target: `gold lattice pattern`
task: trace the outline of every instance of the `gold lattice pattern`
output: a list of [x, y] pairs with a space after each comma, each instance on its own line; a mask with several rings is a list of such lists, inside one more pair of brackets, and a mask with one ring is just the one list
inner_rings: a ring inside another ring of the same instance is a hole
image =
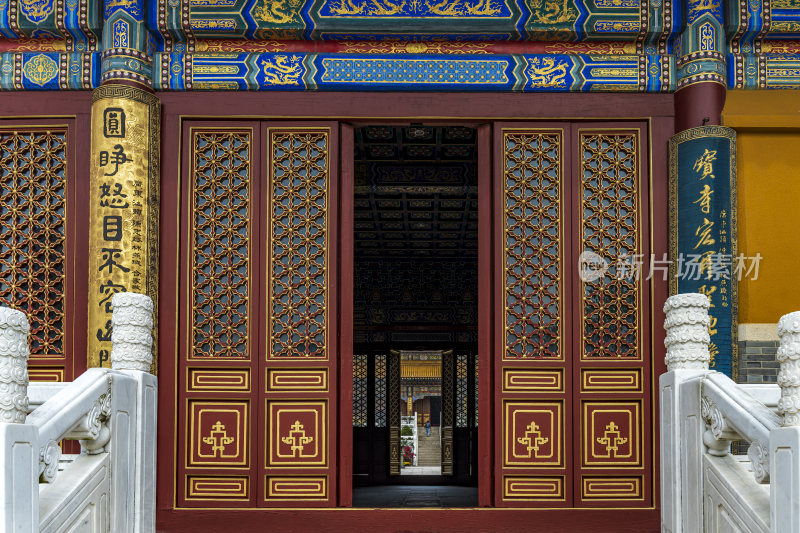
[[366, 427], [368, 416], [368, 354], [353, 354], [353, 427]]
[[248, 132], [194, 132], [193, 241], [192, 282], [193, 357], [248, 357], [248, 291], [250, 224], [250, 172], [251, 140]]
[[329, 165], [329, 133], [316, 131], [271, 131], [270, 147], [271, 153], [270, 207], [271, 211], [270, 236], [271, 258], [270, 295], [271, 357], [326, 358], [327, 306], [327, 268], [328, 226], [327, 221]]
[[468, 427], [468, 375], [467, 371], [468, 363], [468, 354], [458, 354], [456, 357], [456, 427]]
[[65, 231], [66, 227], [67, 131], [0, 131], [0, 248], [0, 303], [27, 313], [31, 325], [30, 346], [32, 356], [64, 356]]
[[505, 358], [557, 358], [561, 356], [561, 257], [561, 134], [553, 132], [511, 132], [503, 134], [504, 170], [505, 324]]
[[581, 228], [582, 250], [592, 252], [604, 259], [609, 268], [595, 280], [582, 282], [583, 328], [583, 358], [609, 357], [622, 358], [638, 357], [639, 323], [638, 316], [639, 280], [620, 271], [618, 267], [628, 256], [633, 262], [639, 252], [639, 202], [638, 133], [634, 132], [608, 134], [594, 133], [581, 133], [581, 183], [582, 221]]
[[387, 420], [387, 358], [386, 354], [376, 354], [374, 359], [375, 363], [375, 396], [374, 400], [375, 408], [375, 427], [385, 427]]

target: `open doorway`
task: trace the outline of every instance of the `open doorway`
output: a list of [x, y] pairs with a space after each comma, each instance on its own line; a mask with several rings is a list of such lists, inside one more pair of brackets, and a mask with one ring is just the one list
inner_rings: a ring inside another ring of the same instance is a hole
[[477, 129], [461, 126], [404, 125], [382, 125], [355, 128], [354, 266], [353, 449], [353, 505], [374, 507], [417, 506], [473, 506], [477, 504], [477, 440], [478, 252]]
[[[453, 440], [451, 434], [445, 436], [443, 429], [443, 420], [452, 417], [450, 413], [444, 418], [442, 410], [443, 402], [442, 371], [443, 359], [452, 359], [452, 351], [445, 352], [441, 350], [408, 350], [403, 352], [392, 351], [391, 356], [400, 358], [400, 404], [401, 416], [400, 435], [401, 475], [409, 476], [426, 475], [438, 476], [443, 474], [442, 467], [447, 460], [442, 454], [448, 444], [447, 439]], [[453, 461], [449, 461], [450, 468]]]

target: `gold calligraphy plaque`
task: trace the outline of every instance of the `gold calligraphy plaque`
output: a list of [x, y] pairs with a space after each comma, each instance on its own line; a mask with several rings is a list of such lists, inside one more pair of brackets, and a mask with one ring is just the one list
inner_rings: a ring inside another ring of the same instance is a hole
[[[159, 187], [160, 103], [157, 97], [141, 89], [119, 85], [107, 85], [94, 90], [92, 101], [90, 168], [90, 195], [88, 333], [88, 367], [110, 367], [111, 337], [111, 297], [118, 292], [135, 292], [149, 295], [157, 308]], [[153, 369], [157, 366], [154, 352]]]

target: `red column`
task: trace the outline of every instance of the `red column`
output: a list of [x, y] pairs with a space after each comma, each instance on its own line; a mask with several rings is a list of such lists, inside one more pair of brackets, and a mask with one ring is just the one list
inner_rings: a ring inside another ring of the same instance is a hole
[[721, 84], [714, 82], [700, 82], [685, 87], [675, 92], [675, 133], [694, 127], [705, 125], [720, 125], [722, 110], [725, 102], [726, 88]]

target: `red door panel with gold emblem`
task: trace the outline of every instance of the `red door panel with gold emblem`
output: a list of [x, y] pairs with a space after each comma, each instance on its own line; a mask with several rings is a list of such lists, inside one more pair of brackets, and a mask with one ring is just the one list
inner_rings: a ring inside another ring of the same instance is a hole
[[[587, 507], [647, 507], [652, 505], [653, 473], [651, 369], [650, 318], [650, 283], [649, 176], [646, 126], [634, 123], [573, 125], [572, 132], [576, 152], [573, 165], [573, 252], [578, 255], [571, 260], [576, 290], [573, 300], [573, 395], [577, 398], [572, 420], [576, 428], [574, 446], [576, 471], [574, 478], [575, 505]], [[585, 265], [583, 276], [579, 271], [579, 264]]]
[[335, 417], [336, 345], [330, 321], [336, 318], [334, 246], [337, 154], [337, 123], [274, 123], [240, 122], [228, 123], [186, 123], [183, 160], [187, 169], [181, 189], [181, 307], [177, 401], [180, 410], [176, 455], [178, 508], [328, 506], [335, 504], [335, 441], [330, 428]]
[[[652, 466], [649, 327], [649, 293], [642, 277], [626, 278], [626, 266], [648, 257], [646, 131], [642, 125], [610, 125], [557, 123], [495, 124], [495, 193], [496, 321], [496, 442], [495, 505], [502, 506], [545, 507], [648, 507], [652, 505]], [[587, 256], [598, 270], [583, 281], [578, 262]]]

